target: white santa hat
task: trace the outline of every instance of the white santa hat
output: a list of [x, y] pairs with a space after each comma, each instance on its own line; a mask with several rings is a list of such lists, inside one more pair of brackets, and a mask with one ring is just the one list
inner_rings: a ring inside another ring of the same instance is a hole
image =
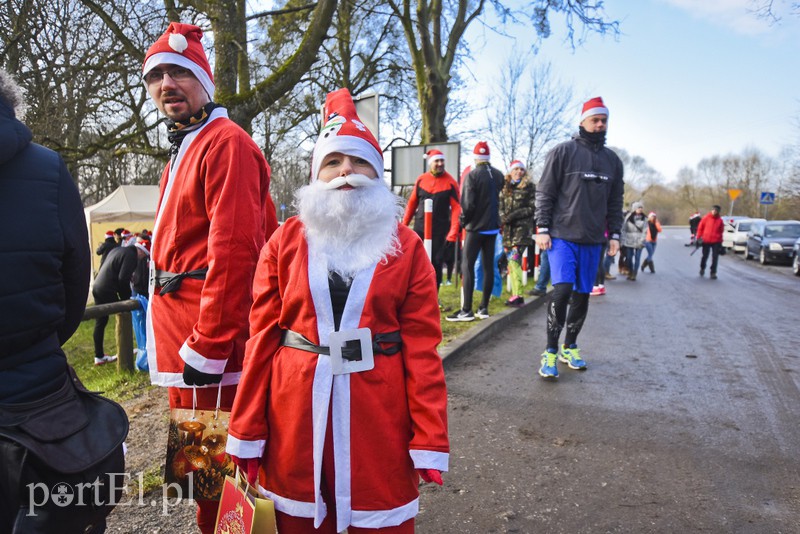
[[324, 113], [325, 121], [313, 151], [311, 170], [311, 182], [315, 181], [319, 174], [323, 159], [329, 154], [336, 152], [351, 156], [362, 158], [371, 164], [377, 175], [370, 178], [383, 178], [384, 172], [384, 166], [383, 153], [374, 136], [358, 117], [352, 98], [348, 89], [344, 88], [327, 94]]
[[588, 117], [595, 115], [609, 115], [609, 111], [605, 104], [600, 96], [592, 98], [583, 104], [582, 112], [579, 123]]
[[165, 33], [150, 47], [146, 54], [143, 66], [142, 78], [155, 67], [161, 64], [174, 64], [191, 70], [203, 87], [208, 95], [209, 99], [213, 99], [215, 88], [211, 69], [201, 42], [203, 34], [202, 29], [194, 25], [171, 22]]
[[444, 161], [445, 157], [443, 153], [436, 149], [431, 149], [424, 156], [427, 160], [427, 161], [430, 166], [433, 162], [440, 160]]

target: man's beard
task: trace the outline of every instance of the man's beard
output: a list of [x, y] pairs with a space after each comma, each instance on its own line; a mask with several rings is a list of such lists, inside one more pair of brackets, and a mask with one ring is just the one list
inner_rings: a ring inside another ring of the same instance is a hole
[[357, 186], [352, 189], [331, 189], [331, 184], [318, 180], [296, 191], [295, 205], [300, 219], [304, 225], [309, 245], [310, 261], [327, 260], [328, 269], [348, 279], [354, 277], [357, 272], [377, 262], [399, 253], [400, 245], [397, 236], [398, 221], [403, 212], [402, 199], [390, 191], [382, 181], [356, 175], [346, 177], [349, 184]]

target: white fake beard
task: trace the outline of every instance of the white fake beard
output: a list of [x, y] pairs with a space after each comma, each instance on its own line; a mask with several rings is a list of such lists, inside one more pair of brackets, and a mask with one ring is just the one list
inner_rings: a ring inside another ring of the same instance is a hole
[[[400, 245], [397, 236], [398, 222], [403, 213], [402, 199], [390, 191], [382, 181], [361, 175], [351, 175], [337, 178], [328, 183], [317, 180], [299, 189], [295, 195], [295, 205], [300, 219], [304, 225], [312, 262], [315, 258], [326, 260], [328, 269], [347, 279], [352, 279], [358, 271], [399, 253]], [[345, 184], [353, 185], [354, 189], [338, 189]]]

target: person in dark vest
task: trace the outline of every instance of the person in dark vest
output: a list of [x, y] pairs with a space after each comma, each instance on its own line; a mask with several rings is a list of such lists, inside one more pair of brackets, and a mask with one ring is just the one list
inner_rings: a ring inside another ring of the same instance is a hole
[[[14, 420], [37, 421], [36, 436], [40, 440], [57, 442], [64, 437], [65, 423], [55, 428], [46, 421], [50, 412], [46, 408], [55, 407], [74, 390], [66, 357], [61, 347], [76, 331], [83, 316], [89, 289], [91, 253], [81, 197], [65, 164], [58, 153], [32, 142], [32, 132], [16, 117], [25, 111], [21, 89], [6, 71], [0, 69], [0, 224], [15, 231], [6, 233], [0, 247], [0, 414], [0, 532], [18, 534], [34, 532], [104, 532], [106, 517], [114, 507], [85, 505], [79, 507], [35, 500], [29, 495], [32, 485], [48, 487], [53, 478], [62, 476], [30, 452], [23, 439], [11, 437], [22, 434]], [[77, 420], [85, 416], [78, 404], [69, 414]], [[120, 471], [124, 470], [121, 445], [117, 451]], [[91, 482], [87, 469], [79, 473]]]

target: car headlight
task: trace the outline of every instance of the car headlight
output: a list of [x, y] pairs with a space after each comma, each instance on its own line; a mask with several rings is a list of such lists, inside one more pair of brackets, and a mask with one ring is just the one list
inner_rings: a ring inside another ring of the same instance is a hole
[[773, 252], [779, 252], [783, 251], [783, 246], [779, 243], [774, 242], [769, 244], [769, 250]]

